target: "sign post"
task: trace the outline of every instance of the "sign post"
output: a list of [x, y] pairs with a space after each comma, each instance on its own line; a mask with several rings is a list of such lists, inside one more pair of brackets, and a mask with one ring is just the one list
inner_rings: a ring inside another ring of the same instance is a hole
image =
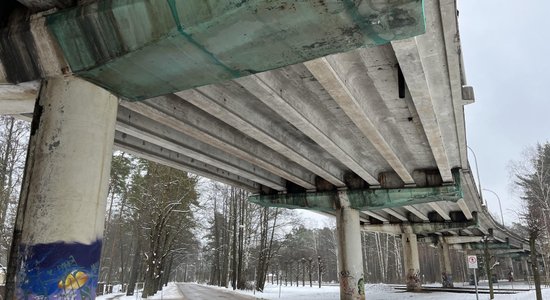
[[476, 270], [478, 268], [477, 257], [478, 256], [472, 255], [468, 255], [467, 258], [468, 268], [474, 270], [474, 279], [476, 295], [476, 300], [479, 300], [478, 290], [478, 286]]

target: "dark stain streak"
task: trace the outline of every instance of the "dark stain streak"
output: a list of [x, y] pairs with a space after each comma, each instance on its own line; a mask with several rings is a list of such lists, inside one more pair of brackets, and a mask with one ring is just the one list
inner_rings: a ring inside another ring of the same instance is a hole
[[49, 151], [52, 152], [60, 145], [60, 141], [59, 140], [52, 143], [48, 146]]
[[[30, 131], [31, 136], [34, 136], [36, 133], [40, 125], [40, 122], [43, 111], [43, 106], [39, 104], [40, 100], [40, 97], [35, 103], [35, 105], [32, 122], [31, 123], [31, 133]], [[43, 86], [45, 85], [44, 83]]]

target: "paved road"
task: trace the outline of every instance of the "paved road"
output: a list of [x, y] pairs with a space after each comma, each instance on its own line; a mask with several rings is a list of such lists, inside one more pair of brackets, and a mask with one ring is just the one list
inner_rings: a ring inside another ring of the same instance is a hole
[[221, 290], [191, 283], [181, 283], [177, 285], [179, 289], [184, 296], [183, 300], [214, 300], [218, 299], [239, 300], [247, 300], [256, 299], [256, 298], [244, 295], [235, 294], [230, 291]]

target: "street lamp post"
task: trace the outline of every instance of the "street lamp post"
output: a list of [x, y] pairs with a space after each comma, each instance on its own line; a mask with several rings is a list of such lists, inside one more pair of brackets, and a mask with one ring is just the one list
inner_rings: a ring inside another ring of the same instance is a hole
[[482, 190], [480, 178], [478, 167], [477, 158], [475, 153], [472, 148], [471, 149], [468, 145], [467, 147], [471, 152], [473, 155], [476, 169], [476, 173], [478, 182], [478, 186], [480, 197], [480, 198], [482, 205], [487, 205], [484, 202], [482, 194]]
[[491, 190], [487, 189], [483, 189], [483, 190], [493, 193], [497, 198], [499, 205], [500, 212], [502, 225], [504, 226], [504, 221], [502, 208], [501, 203], [501, 201], [497, 193]]

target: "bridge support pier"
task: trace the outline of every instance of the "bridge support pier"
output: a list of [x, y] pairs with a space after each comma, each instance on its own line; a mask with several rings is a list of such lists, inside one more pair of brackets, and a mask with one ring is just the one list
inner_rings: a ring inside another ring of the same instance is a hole
[[530, 267], [528, 263], [528, 259], [526, 257], [522, 257], [521, 260], [522, 266], [522, 270], [524, 274], [524, 280], [527, 281], [529, 280], [530, 274]]
[[405, 232], [402, 235], [403, 253], [404, 259], [405, 279], [408, 292], [409, 291], [420, 291], [422, 283], [419, 274], [420, 270], [419, 255], [418, 250], [417, 237], [410, 228], [406, 228]]
[[365, 298], [361, 241], [361, 231], [359, 217], [359, 212], [351, 207], [345, 190], [338, 193], [340, 206], [336, 211], [336, 216], [338, 239], [338, 257], [340, 289], [340, 300], [364, 300]]
[[[506, 264], [508, 268], [507, 273], [508, 278], [506, 279], [510, 280], [510, 279], [514, 280], [514, 276], [515, 276], [514, 270], [513, 261], [511, 256], [507, 256], [506, 259]], [[511, 275], [511, 279], [510, 277]]]
[[440, 237], [438, 242], [439, 252], [439, 260], [441, 271], [442, 282], [442, 286], [446, 288], [454, 288], [452, 273], [452, 269], [450, 256], [449, 245], [445, 242], [443, 238]]
[[14, 233], [14, 239], [10, 255], [7, 299], [95, 298], [95, 289], [97, 284], [107, 195], [117, 110], [117, 98], [105, 90], [81, 79], [60, 77], [45, 81], [35, 107], [24, 177]]

